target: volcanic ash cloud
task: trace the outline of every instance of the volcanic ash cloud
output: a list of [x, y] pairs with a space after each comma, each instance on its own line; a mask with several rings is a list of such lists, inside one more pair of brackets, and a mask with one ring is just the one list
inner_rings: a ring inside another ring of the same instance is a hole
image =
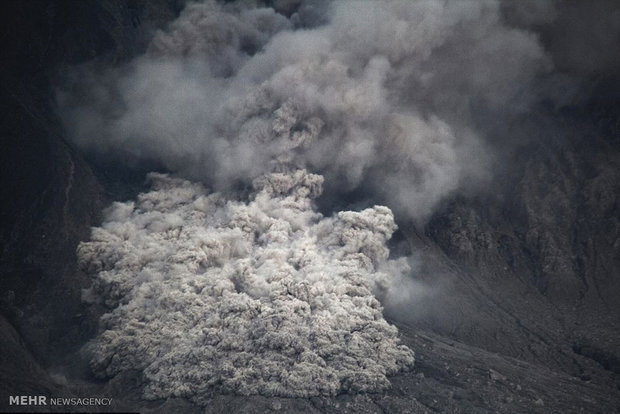
[[[289, 19], [269, 8], [251, 7], [252, 2], [214, 3], [190, 3], [175, 21], [154, 36], [146, 53], [119, 67], [93, 69], [91, 65], [76, 71], [58, 96], [59, 109], [70, 139], [79, 147], [98, 156], [154, 161], [188, 179], [197, 179], [220, 191], [241, 182], [245, 185], [284, 164], [295, 169], [305, 169], [325, 176], [326, 198], [356, 191], [381, 204], [386, 204], [404, 218], [424, 221], [442, 200], [465, 187], [474, 187], [488, 178], [488, 141], [500, 139], [487, 137], [484, 119], [494, 125], [526, 111], [538, 94], [534, 80], [548, 70], [549, 62], [535, 34], [505, 25], [499, 1], [338, 1], [303, 2], [299, 12]], [[299, 26], [311, 8], [326, 18]]]
[[153, 190], [138, 196], [136, 202], [116, 203], [108, 210], [102, 227], [93, 229], [91, 241], [80, 244], [78, 252], [83, 268], [94, 275], [94, 284], [86, 296], [103, 303], [111, 310], [101, 318], [101, 333], [92, 345], [91, 366], [97, 375], [108, 378], [128, 369], [143, 372], [145, 398], [152, 399], [179, 396], [201, 404], [215, 391], [297, 397], [383, 390], [390, 386], [386, 376], [413, 366], [414, 352], [399, 344], [397, 330], [383, 319], [381, 305], [372, 293], [391, 291], [408, 270], [405, 260], [389, 260], [386, 242], [396, 228], [391, 210], [380, 205], [359, 212], [345, 211], [328, 218], [314, 211], [312, 199], [320, 195], [323, 177], [298, 170], [290, 173], [271, 173], [254, 180], [249, 203], [228, 200], [219, 193], [209, 194], [202, 185], [160, 174], [149, 174]]

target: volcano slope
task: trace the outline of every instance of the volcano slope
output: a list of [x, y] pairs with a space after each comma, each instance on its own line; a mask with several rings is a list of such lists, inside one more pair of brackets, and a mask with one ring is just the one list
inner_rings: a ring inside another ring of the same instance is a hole
[[[99, 318], [108, 311], [103, 305], [83, 302], [82, 290], [92, 287], [92, 276], [78, 269], [76, 252], [79, 242], [91, 240], [91, 228], [104, 222], [103, 208], [113, 201], [130, 201], [149, 190], [142, 184], [146, 172], [162, 166], [145, 162], [129, 167], [94, 156], [85, 156], [70, 145], [53, 107], [55, 80], [62, 69], [97, 58], [120, 63], [142, 52], [152, 27], [164, 27], [184, 6], [172, 1], [151, 2], [89, 1], [77, 3], [65, 2], [7, 3], [2, 62], [2, 210], [2, 308], [1, 410], [16, 410], [8, 405], [8, 395], [96, 396], [113, 397], [112, 410], [138, 410], [148, 412], [367, 412], [524, 413], [619, 412], [620, 314], [615, 300], [620, 292], [618, 199], [620, 180], [619, 108], [614, 104], [614, 58], [606, 59], [607, 69], [592, 73], [570, 61], [553, 25], [533, 24], [558, 67], [575, 76], [589, 76], [596, 81], [587, 98], [547, 111], [544, 117], [524, 121], [533, 130], [548, 133], [548, 140], [527, 140], [496, 167], [488, 190], [449, 195], [422, 223], [396, 213], [397, 230], [389, 244], [393, 253], [412, 257], [413, 280], [423, 293], [408, 302], [383, 300], [385, 319], [398, 328], [399, 343], [416, 352], [413, 368], [388, 375], [389, 387], [362, 392], [345, 390], [332, 395], [296, 396], [240, 395], [225, 389], [198, 401], [179, 396], [145, 399], [143, 372], [130, 368], [103, 380], [94, 378], [83, 347], [100, 333]], [[273, 6], [289, 17], [299, 2]], [[557, 18], [569, 19], [577, 6], [570, 5]], [[349, 207], [350, 202], [327, 200], [325, 211], [337, 204]], [[586, 15], [598, 16], [596, 10], [586, 10]]]

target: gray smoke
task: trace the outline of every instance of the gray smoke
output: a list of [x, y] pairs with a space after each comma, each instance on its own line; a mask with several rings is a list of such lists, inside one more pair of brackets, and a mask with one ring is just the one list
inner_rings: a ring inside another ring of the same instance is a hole
[[312, 209], [312, 199], [321, 193], [322, 177], [299, 170], [291, 174], [269, 174], [255, 181], [252, 202], [231, 202], [218, 193], [208, 194], [203, 186], [163, 175], [150, 174], [153, 190], [139, 196], [136, 202], [116, 203], [108, 210], [103, 226], [93, 230], [92, 241], [80, 244], [78, 252], [83, 268], [94, 275], [94, 286], [84, 294], [87, 301], [103, 301], [111, 310], [102, 319], [102, 333], [91, 346], [93, 372], [106, 378], [131, 369], [143, 371], [146, 398], [187, 397], [202, 404], [214, 390], [239, 393], [302, 397], [364, 391], [378, 392], [390, 386], [386, 376], [413, 365], [413, 353], [398, 341], [397, 330], [383, 319], [381, 305], [373, 294], [402, 289], [398, 281], [409, 271], [405, 259], [389, 260], [385, 244], [396, 227], [390, 209], [378, 206], [358, 212], [345, 211], [326, 219]]
[[82, 148], [93, 152], [159, 161], [168, 169], [222, 190], [270, 172], [303, 168], [324, 175], [329, 193], [361, 190], [406, 217], [424, 220], [441, 200], [465, 183], [478, 182], [486, 177], [488, 157], [483, 132], [472, 119], [475, 111], [499, 117], [524, 111], [534, 97], [531, 84], [536, 76], [548, 70], [550, 64], [534, 34], [504, 25], [498, 1], [467, 0], [450, 2], [428, 1], [345, 1], [316, 3], [325, 9], [326, 24], [295, 30], [303, 19], [298, 12], [288, 19], [269, 8], [242, 8], [236, 3], [224, 6], [210, 2], [189, 4], [178, 19], [154, 36], [147, 53], [124, 66], [99, 72], [81, 71], [72, 92], [59, 93], [60, 108], [71, 138]]
[[577, 0], [545, 0], [533, 1], [503, 0], [502, 7], [505, 19], [512, 25], [535, 33], [553, 64], [553, 71], [543, 84], [538, 84], [538, 89], [544, 89], [543, 96], [557, 106], [577, 106], [600, 102], [614, 105], [620, 94], [620, 54], [616, 53], [620, 44], [620, 2], [613, 0], [581, 1]]
[[[93, 372], [106, 378], [127, 370], [142, 371], [147, 399], [182, 395], [203, 404], [213, 391], [289, 396], [333, 395], [340, 392], [379, 391], [389, 386], [387, 376], [413, 365], [413, 353], [398, 343], [397, 330], [384, 320], [378, 298], [400, 310], [420, 296], [420, 288], [411, 281], [406, 259], [390, 260], [386, 244], [395, 228], [392, 210], [405, 219], [423, 222], [447, 196], [487, 182], [494, 148], [521, 134], [505, 130], [543, 98], [564, 102], [578, 99], [581, 79], [614, 70], [618, 59], [584, 65], [556, 41], [564, 24], [583, 14], [577, 1], [560, 10], [556, 1], [529, 2], [484, 0], [434, 1], [292, 1], [272, 1], [274, 9], [245, 1], [190, 3], [168, 28], [155, 34], [146, 53], [119, 67], [101, 68], [92, 63], [70, 73], [71, 82], [58, 93], [59, 109], [71, 140], [87, 152], [126, 161], [156, 161], [178, 177], [151, 174], [153, 189], [133, 202], [117, 203], [106, 212], [105, 221], [77, 251], [84, 268], [93, 275], [93, 287], [85, 293], [85, 300], [104, 303], [110, 311], [102, 317], [100, 333], [90, 347]], [[380, 206], [323, 217], [312, 204], [323, 188], [333, 200], [356, 191]], [[554, 78], [554, 64], [565, 72], [541, 89], [541, 80]], [[234, 190], [253, 186], [248, 202]], [[620, 34], [620, 29], [605, 19], [605, 31]], [[592, 36], [578, 37], [588, 54]]]

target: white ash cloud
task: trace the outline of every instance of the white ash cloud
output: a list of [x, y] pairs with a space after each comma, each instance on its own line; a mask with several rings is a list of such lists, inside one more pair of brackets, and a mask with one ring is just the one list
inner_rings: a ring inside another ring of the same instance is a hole
[[323, 177], [298, 170], [289, 174], [275, 173], [256, 178], [249, 202], [231, 201], [219, 193], [208, 193], [202, 185], [160, 174], [150, 174], [152, 191], [140, 194], [135, 202], [115, 203], [107, 212], [103, 226], [93, 229], [92, 240], [79, 245], [78, 254], [83, 268], [93, 274], [95, 282], [84, 297], [103, 302], [111, 310], [101, 318], [101, 332], [90, 348], [92, 371], [105, 378], [132, 369], [143, 371], [145, 398], [186, 397], [203, 404], [213, 392], [301, 397], [352, 392], [377, 392], [389, 387], [388, 375], [413, 366], [413, 352], [398, 342], [397, 329], [384, 321], [381, 305], [372, 292], [399, 291], [399, 282], [409, 269], [405, 259], [389, 260], [386, 244], [396, 227], [391, 210], [380, 205], [359, 212], [345, 211], [328, 218], [314, 211], [312, 199], [320, 195]]
[[[202, 184], [152, 174], [153, 190], [132, 203], [116, 203], [106, 214], [106, 221], [79, 250], [80, 259], [96, 280], [87, 298], [105, 303], [111, 311], [102, 317], [102, 331], [92, 346], [94, 371], [105, 378], [131, 368], [143, 372], [147, 398], [184, 396], [202, 404], [212, 391], [289, 396], [331, 395], [345, 391], [379, 391], [389, 386], [387, 376], [413, 364], [413, 353], [399, 344], [396, 330], [384, 320], [378, 298], [398, 312], [428, 293], [408, 278], [406, 260], [389, 260], [386, 243], [395, 228], [391, 210], [386, 207], [341, 212], [328, 219], [317, 213], [311, 204], [325, 186], [328, 199], [359, 191], [372, 203], [384, 203], [402, 217], [423, 222], [445, 197], [486, 181], [491, 150], [519, 134], [505, 128], [534, 108], [534, 102], [558, 92], [537, 87], [552, 71], [551, 60], [534, 31], [552, 22], [570, 20], [576, 14], [556, 10], [557, 2], [501, 2], [493, 0], [420, 1], [273, 1], [276, 10], [249, 2], [189, 4], [177, 20], [155, 35], [146, 53], [117, 68], [102, 68], [90, 63], [68, 75], [73, 78], [59, 94], [59, 109], [71, 139], [84, 150], [116, 159], [156, 161], [177, 175]], [[249, 202], [233, 201], [238, 184], [253, 185], [255, 191]], [[570, 63], [556, 46], [553, 58], [556, 64]], [[219, 192], [208, 195], [204, 184]], [[508, 138], [491, 135], [499, 129]]]
[[[359, 190], [408, 218], [424, 220], [442, 199], [463, 187], [485, 179], [487, 159], [484, 130], [474, 119], [476, 113], [497, 119], [526, 110], [534, 95], [531, 82], [550, 65], [536, 37], [528, 31], [512, 28], [504, 23], [499, 2], [474, 0], [448, 1], [370, 1], [304, 2], [289, 19], [269, 8], [247, 7], [248, 2], [222, 5], [211, 2], [189, 4], [178, 19], [156, 34], [146, 54], [121, 67], [96, 71], [85, 68], [75, 75], [75, 83], [59, 94], [59, 105], [70, 137], [84, 149], [100, 154], [158, 161], [171, 171], [203, 181], [220, 190], [274, 171], [302, 168], [324, 175], [329, 194]], [[322, 24], [312, 26], [314, 17]]]

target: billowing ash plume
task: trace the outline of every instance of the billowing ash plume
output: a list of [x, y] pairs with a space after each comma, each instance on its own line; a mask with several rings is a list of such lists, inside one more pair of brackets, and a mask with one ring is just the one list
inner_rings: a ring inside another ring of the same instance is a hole
[[[151, 174], [153, 189], [133, 203], [116, 203], [106, 214], [106, 220], [79, 249], [79, 258], [96, 281], [85, 298], [102, 302], [111, 309], [102, 319], [101, 332], [91, 346], [93, 370], [104, 378], [132, 368], [143, 373], [147, 398], [184, 396], [202, 404], [215, 391], [286, 396], [332, 395], [344, 391], [379, 391], [389, 386], [387, 376], [413, 364], [413, 352], [398, 344], [397, 331], [384, 320], [376, 295], [392, 303], [416, 296], [406, 286], [407, 262], [389, 259], [386, 244], [395, 228], [392, 211], [386, 207], [336, 213], [329, 219], [316, 212], [311, 202], [325, 186], [327, 199], [353, 195], [387, 205], [404, 219], [423, 221], [443, 199], [462, 188], [484, 182], [493, 145], [491, 132], [511, 133], [504, 127], [530, 110], [541, 97], [555, 99], [559, 92], [534, 87], [552, 72], [552, 61], [569, 73], [559, 84], [568, 85], [577, 77], [598, 71], [578, 67], [553, 44], [555, 29], [546, 32], [553, 52], [549, 58], [532, 30], [579, 15], [580, 6], [571, 2], [574, 13], [557, 13], [554, 0], [533, 3], [487, 0], [290, 1], [272, 1], [276, 10], [246, 1], [190, 3], [168, 29], [156, 33], [145, 54], [117, 68], [101, 68], [91, 63], [69, 74], [74, 78], [59, 93], [59, 108], [70, 138], [83, 149], [100, 156], [159, 163], [174, 175], [203, 183]], [[246, 203], [234, 189], [254, 187]], [[609, 60], [607, 72], [618, 62]], [[576, 95], [563, 94], [566, 102]], [[203, 185], [218, 191], [209, 194]]]
[[358, 212], [346, 211], [326, 219], [312, 209], [312, 199], [320, 194], [323, 177], [300, 170], [289, 174], [273, 173], [255, 180], [252, 200], [247, 203], [226, 200], [220, 193], [207, 194], [203, 186], [164, 175], [150, 174], [153, 190], [140, 195], [136, 202], [117, 203], [108, 210], [103, 226], [93, 230], [92, 241], [81, 244], [78, 252], [84, 268], [95, 275], [95, 283], [87, 295], [90, 300], [101, 300], [112, 309], [102, 319], [102, 333], [91, 346], [93, 372], [105, 377], [133, 368], [144, 373], [146, 398], [186, 397], [203, 404], [213, 391], [300, 397], [362, 391], [380, 391], [390, 386], [386, 376], [413, 365], [413, 353], [398, 341], [397, 330], [383, 319], [381, 305], [372, 293], [394, 289], [392, 281], [409, 269], [404, 260], [389, 260], [385, 244], [396, 227], [390, 209], [378, 206]]
[[289, 19], [269, 8], [243, 8], [237, 3], [222, 5], [210, 2], [188, 5], [179, 18], [153, 38], [147, 53], [119, 69], [79, 73], [72, 92], [60, 93], [60, 107], [72, 139], [83, 148], [96, 153], [159, 161], [168, 169], [222, 190], [240, 182], [247, 183], [268, 172], [303, 168], [324, 175], [327, 194], [359, 190], [409, 218], [424, 219], [438, 202], [464, 184], [484, 178], [487, 158], [482, 133], [472, 115], [498, 119], [526, 109], [532, 97], [531, 81], [550, 66], [534, 34], [504, 25], [498, 1], [464, 0], [456, 1], [345, 1], [308, 3]]

